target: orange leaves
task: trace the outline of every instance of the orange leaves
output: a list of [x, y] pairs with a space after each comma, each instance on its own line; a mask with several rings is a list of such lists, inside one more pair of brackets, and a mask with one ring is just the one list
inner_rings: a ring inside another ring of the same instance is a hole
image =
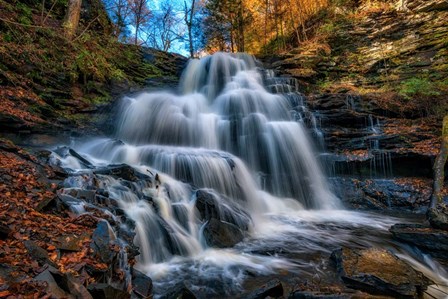
[[3, 291], [0, 291], [0, 298], [5, 298], [13, 294], [7, 290]]
[[2, 87], [0, 90], [0, 100], [2, 104], [0, 107], [0, 113], [10, 115], [21, 120], [25, 123], [29, 123], [30, 124], [34, 122], [39, 123], [44, 123], [45, 121], [29, 112], [30, 106], [26, 103], [34, 104], [45, 105], [34, 93], [24, 90], [19, 87]]
[[[36, 166], [34, 157], [4, 140], [0, 139], [0, 224], [12, 231], [0, 241], [0, 262], [13, 270], [14, 287], [0, 293], [0, 295], [28, 298], [43, 298], [45, 285], [35, 285], [30, 279], [42, 271], [37, 261], [33, 260], [24, 245], [24, 241], [31, 240], [47, 251], [49, 258], [63, 271], [69, 271], [76, 275], [83, 275], [79, 271], [86, 276], [84, 281], [91, 282], [92, 278], [82, 270], [85, 265], [90, 265], [94, 268], [106, 270], [108, 265], [98, 263], [91, 258], [90, 249], [90, 241], [91, 229], [80, 223], [75, 222], [64, 214], [57, 215], [40, 212], [34, 209], [39, 203], [47, 198], [54, 198], [57, 184], [47, 185], [41, 182], [46, 172], [40, 172]], [[79, 239], [75, 245], [79, 248], [80, 252], [69, 252], [58, 249], [58, 240], [66, 235]], [[6, 283], [0, 281], [0, 285]]]

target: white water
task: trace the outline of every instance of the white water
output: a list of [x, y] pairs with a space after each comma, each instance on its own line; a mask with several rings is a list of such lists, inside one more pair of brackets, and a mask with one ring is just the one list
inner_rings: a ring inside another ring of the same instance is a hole
[[[373, 231], [380, 235], [386, 234], [388, 227], [399, 220], [353, 212], [343, 211], [339, 199], [332, 194], [315, 156], [315, 151], [300, 120], [309, 117], [296, 111], [307, 111], [297, 94], [282, 95], [269, 93], [263, 85], [263, 80], [253, 58], [247, 55], [231, 55], [219, 53], [212, 56], [190, 62], [181, 81], [181, 95], [166, 92], [148, 93], [124, 100], [119, 117], [116, 139], [97, 139], [74, 146], [84, 157], [97, 167], [115, 163], [126, 163], [138, 169], [142, 174], [159, 173], [159, 181], [137, 182], [129, 186], [109, 176], [99, 176], [101, 185], [135, 223], [136, 243], [140, 248], [139, 267], [153, 278], [156, 290], [168, 290], [172, 285], [190, 279], [190, 287], [207, 289], [212, 293], [229, 295], [240, 286], [248, 272], [265, 275], [284, 269], [311, 276], [326, 269], [315, 255], [328, 254], [338, 246], [349, 244], [355, 239], [357, 229], [366, 232], [356, 241], [367, 245], [381, 242], [368, 234]], [[241, 227], [248, 225], [247, 238], [233, 249], [216, 249], [208, 247], [203, 236], [204, 222], [198, 218], [196, 189], [203, 189], [212, 194], [223, 220]], [[61, 159], [62, 165], [75, 170], [85, 168], [78, 160], [70, 156]], [[274, 82], [270, 87], [276, 91], [295, 91], [298, 87]], [[279, 248], [291, 255], [303, 257], [297, 261], [278, 257]], [[222, 289], [210, 287], [214, 281], [219, 282]], [[272, 250], [273, 255], [259, 254]]]

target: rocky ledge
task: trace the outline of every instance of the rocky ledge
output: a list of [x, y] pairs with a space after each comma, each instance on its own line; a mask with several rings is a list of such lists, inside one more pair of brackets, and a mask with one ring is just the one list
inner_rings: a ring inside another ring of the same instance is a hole
[[333, 252], [331, 258], [342, 280], [348, 287], [366, 291], [372, 294], [385, 295], [397, 298], [416, 298], [422, 296], [424, 292], [432, 282], [421, 273], [415, 270], [390, 252], [385, 250], [372, 248], [357, 250], [347, 248], [343, 248]]
[[436, 207], [428, 209], [427, 216], [429, 223], [421, 224], [397, 224], [391, 227], [390, 231], [395, 239], [399, 240], [417, 247], [426, 253], [430, 254], [440, 260], [441, 263], [447, 264], [448, 256], [448, 203], [439, 203]]

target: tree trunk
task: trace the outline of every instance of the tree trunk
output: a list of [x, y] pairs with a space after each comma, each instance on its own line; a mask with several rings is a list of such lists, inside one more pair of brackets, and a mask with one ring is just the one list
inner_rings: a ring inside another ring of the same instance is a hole
[[441, 147], [440, 152], [436, 159], [433, 167], [434, 175], [434, 180], [433, 193], [430, 205], [430, 208], [434, 208], [437, 204], [442, 202], [442, 190], [444, 185], [444, 181], [445, 177], [444, 172], [445, 165], [448, 158], [448, 115], [445, 116], [443, 121], [442, 136]]
[[137, 20], [136, 25], [134, 39], [134, 44], [137, 45], [138, 45], [138, 35], [140, 24], [139, 20], [138, 22]]
[[238, 4], [238, 47], [238, 52], [243, 52], [245, 51], [244, 38], [244, 23], [243, 6], [243, 2], [244, 1], [240, 0]]
[[74, 35], [75, 34], [79, 23], [80, 17], [81, 8], [82, 0], [69, 0], [68, 8], [63, 26], [64, 26], [66, 36], [70, 39], [72, 39]]
[[185, 14], [184, 18], [188, 33], [189, 47], [190, 57], [194, 59], [194, 53], [193, 38], [192, 34], [193, 26], [193, 22], [195, 11], [195, 5], [196, 0], [191, 0], [191, 6], [189, 9], [185, 0], [184, 2], [184, 6]]

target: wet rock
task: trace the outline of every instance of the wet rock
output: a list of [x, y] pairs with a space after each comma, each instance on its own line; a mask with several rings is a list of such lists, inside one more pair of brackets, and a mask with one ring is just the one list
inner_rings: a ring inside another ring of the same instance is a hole
[[174, 287], [168, 292], [159, 297], [162, 299], [169, 299], [173, 298], [180, 299], [194, 299], [198, 298], [194, 294], [184, 283], [177, 285]]
[[274, 279], [259, 287], [259, 288], [252, 292], [248, 294], [243, 295], [241, 298], [252, 299], [263, 299], [268, 297], [271, 298], [277, 298], [282, 297], [284, 292], [282, 283], [277, 279]]
[[114, 243], [116, 239], [113, 229], [110, 227], [109, 223], [105, 220], [99, 220], [97, 227], [93, 233], [92, 238], [90, 246], [94, 251], [94, 255], [98, 257], [102, 262], [107, 263], [111, 263], [116, 256], [116, 252], [112, 251], [111, 247]]
[[430, 227], [419, 224], [394, 224], [390, 229], [391, 234], [392, 232], [393, 237], [399, 240], [413, 245], [418, 247], [424, 251], [438, 258], [444, 259], [448, 259], [448, 231], [444, 230], [435, 229]]
[[66, 146], [62, 146], [53, 151], [58, 155], [64, 158], [68, 156], [71, 156], [77, 159], [80, 164], [85, 168], [89, 168], [90, 169], [94, 168], [94, 167], [90, 161], [89, 161], [74, 150]]
[[139, 271], [135, 269], [132, 269], [132, 280], [133, 292], [139, 296], [141, 298], [152, 298], [152, 294], [153, 286], [151, 278]]
[[224, 200], [217, 195], [213, 193], [206, 190], [198, 190], [196, 193], [196, 202], [195, 206], [199, 213], [201, 220], [206, 221], [213, 219], [230, 223], [237, 226], [244, 231], [248, 231], [251, 221], [250, 215], [248, 214], [231, 201], [230, 199]]
[[23, 242], [31, 258], [39, 263], [40, 266], [47, 264], [54, 266], [56, 265], [50, 260], [50, 259], [47, 251], [44, 249], [38, 246], [37, 244], [30, 240], [27, 240]]
[[417, 178], [395, 179], [368, 179], [364, 180], [345, 178], [331, 178], [330, 181], [334, 187], [336, 195], [344, 201], [347, 205], [357, 209], [392, 210], [406, 210], [414, 212], [420, 212], [424, 213], [429, 203], [432, 191], [432, 184], [431, 180]]
[[382, 294], [396, 297], [415, 298], [422, 295], [431, 281], [421, 273], [416, 271], [407, 264], [399, 259], [390, 252], [382, 249], [371, 248], [367, 249], [356, 249], [342, 248], [332, 252], [331, 259], [343, 281], [348, 287], [365, 291], [374, 294]]
[[441, 203], [437, 205], [436, 206], [436, 207], [428, 209], [427, 216], [427, 218], [433, 228], [439, 229], [448, 230], [448, 205], [445, 203]]
[[207, 244], [212, 247], [216, 247], [223, 248], [232, 247], [236, 244], [243, 240], [244, 235], [241, 229], [231, 223], [225, 222], [212, 218], [208, 222], [205, 226], [203, 233]]
[[59, 192], [57, 196], [59, 200], [63, 203], [63, 205], [69, 208], [74, 205], [79, 205], [83, 203], [83, 201], [77, 198], [70, 195], [61, 193]]
[[135, 182], [141, 180], [151, 180], [151, 177], [145, 174], [143, 174], [139, 172], [132, 167], [128, 165], [124, 164], [119, 164], [121, 165], [111, 165], [105, 168], [95, 170], [94, 173], [96, 174], [109, 175], [114, 177], [123, 179], [129, 181]]
[[98, 299], [124, 299], [131, 298], [131, 295], [126, 291], [118, 289], [108, 284], [104, 283], [100, 283], [96, 284], [90, 284], [87, 288], [93, 298]]
[[330, 294], [322, 292], [301, 291], [297, 291], [292, 293], [288, 296], [288, 299], [348, 299], [353, 298], [353, 296], [346, 294]]

